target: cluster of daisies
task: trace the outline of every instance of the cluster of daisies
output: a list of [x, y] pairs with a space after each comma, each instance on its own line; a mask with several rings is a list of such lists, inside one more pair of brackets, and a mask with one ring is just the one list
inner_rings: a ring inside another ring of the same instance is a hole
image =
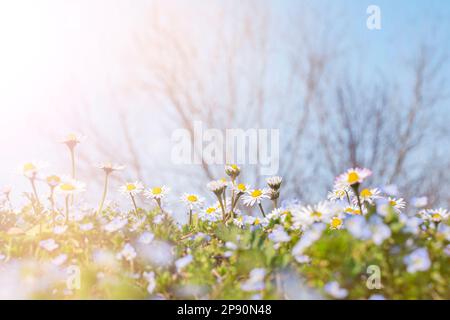
[[[300, 264], [307, 264], [312, 262], [307, 250], [327, 231], [333, 234], [343, 229], [357, 239], [370, 242], [379, 246], [393, 235], [387, 217], [394, 215], [401, 223], [405, 232], [415, 236], [424, 232], [445, 235], [444, 252], [450, 256], [450, 228], [448, 224], [449, 213], [446, 209], [427, 209], [427, 199], [423, 197], [412, 199], [410, 204], [417, 209], [417, 214], [407, 214], [405, 200], [399, 197], [394, 187], [372, 188], [367, 186], [367, 180], [372, 174], [370, 170], [363, 168], [353, 168], [336, 177], [332, 190], [328, 194], [327, 200], [314, 204], [304, 204], [297, 200], [281, 200], [280, 194], [284, 182], [282, 176], [267, 177], [264, 187], [252, 187], [241, 180], [241, 168], [235, 164], [226, 164], [224, 170], [225, 178], [210, 181], [206, 186], [213, 200], [209, 202], [197, 193], [183, 193], [178, 200], [185, 206], [186, 223], [182, 224], [172, 219], [168, 197], [171, 189], [165, 185], [146, 186], [140, 181], [125, 182], [119, 189], [131, 207], [132, 211], [109, 210], [107, 215], [103, 214], [111, 207], [106, 203], [111, 175], [124, 169], [123, 165], [108, 162], [96, 165], [103, 173], [104, 182], [101, 196], [95, 208], [83, 210], [80, 206], [74, 207], [76, 196], [86, 190], [86, 184], [76, 179], [76, 147], [85, 138], [81, 135], [70, 134], [62, 141], [70, 152], [71, 173], [67, 175], [42, 175], [43, 163], [29, 162], [20, 165], [20, 172], [29, 182], [29, 191], [24, 194], [29, 199], [30, 207], [39, 224], [46, 220], [50, 222], [53, 234], [60, 236], [71, 228], [78, 228], [83, 234], [92, 230], [100, 223], [99, 232], [110, 234], [127, 229], [131, 234], [138, 233], [137, 239], [134, 243], [127, 238], [115, 252], [115, 259], [128, 263], [134, 272], [134, 261], [145, 256], [153, 259], [154, 247], [145, 254], [139, 253], [140, 246], [160, 243], [151, 228], [167, 221], [167, 229], [176, 227], [177, 232], [187, 232], [179, 241], [203, 238], [206, 242], [215, 237], [214, 227], [220, 225], [232, 228], [237, 228], [243, 232], [256, 231], [271, 243], [276, 251], [284, 246], [291, 258]], [[421, 245], [413, 245], [403, 260], [408, 272], [413, 273], [430, 270], [432, 263], [428, 249]], [[270, 270], [258, 267], [252, 270], [241, 286], [242, 291], [262, 291]], [[181, 249], [182, 256], [174, 262], [177, 272], [181, 273], [194, 259], [190, 247]], [[338, 282], [332, 281], [324, 287], [326, 293], [336, 298], [345, 298], [349, 291], [340, 287]], [[231, 258], [241, 248], [238, 237], [235, 241], [217, 242], [225, 249], [224, 258]], [[39, 241], [39, 247], [49, 253], [57, 252], [61, 245], [51, 237]], [[152, 269], [142, 273], [148, 284], [147, 292], [152, 293], [156, 285], [157, 272]], [[10, 197], [11, 189], [5, 187], [1, 204], [2, 211], [13, 211]], [[138, 197], [144, 196], [156, 207], [149, 211], [139, 207]], [[52, 262], [58, 266], [63, 264], [70, 258], [66, 252], [54, 256]], [[47, 191], [45, 198], [41, 195], [40, 183], [46, 183]], [[19, 228], [13, 227], [8, 230], [9, 235], [20, 234]], [[164, 245], [161, 255], [173, 251]], [[0, 260], [7, 258], [0, 251]], [[65, 206], [60, 206], [61, 199]]]

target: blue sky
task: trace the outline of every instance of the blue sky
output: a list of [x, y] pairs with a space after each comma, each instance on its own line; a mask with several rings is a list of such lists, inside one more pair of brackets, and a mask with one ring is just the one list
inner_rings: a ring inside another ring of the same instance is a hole
[[[0, 2], [0, 36], [7, 35], [0, 48], [0, 146], [5, 152], [0, 168], [0, 185], [15, 183], [18, 178], [15, 168], [24, 160], [41, 160], [43, 152], [45, 160], [54, 163], [56, 156], [65, 150], [57, 142], [61, 136], [43, 133], [42, 122], [46, 128], [55, 125], [55, 132], [64, 133], [73, 128], [57, 127], [48, 114], [58, 116], [63, 107], [73, 107], [79, 95], [85, 94], [99, 110], [110, 103], [109, 85], [119, 86], [127, 71], [122, 54], [130, 48], [132, 39], [130, 31], [147, 23], [148, 16], [143, 14], [148, 5], [148, 0], [126, 2], [118, 0], [82, 0], [78, 2], [49, 0], [35, 1], [18, 0], [9, 2]], [[450, 1], [440, 0], [370, 0], [274, 0], [269, 2], [279, 13], [280, 20], [294, 8], [302, 10], [303, 5], [313, 4], [324, 16], [333, 15], [337, 26], [344, 24], [345, 42], [352, 49], [348, 60], [355, 61], [354, 65], [346, 64], [349, 72], [353, 66], [365, 74], [373, 72], [375, 76], [382, 70], [390, 75], [397, 76], [398, 64], [406, 61], [416, 49], [418, 39], [427, 39], [430, 43], [438, 44], [440, 50], [450, 53]], [[366, 26], [366, 10], [369, 5], [378, 5], [381, 10], [381, 30], [368, 30]], [[76, 82], [80, 82], [80, 91], [67, 93], [62, 90]], [[204, 1], [197, 1], [195, 9], [208, 9]], [[446, 105], [439, 109], [446, 115], [450, 109]], [[446, 65], [445, 73], [450, 74], [450, 64]], [[67, 168], [62, 165], [57, 171], [62, 172]], [[333, 29], [333, 22], [326, 26]], [[203, 11], [199, 10], [194, 13], [200, 15]], [[171, 5], [183, 2], [173, 1]], [[17, 49], [22, 49], [18, 56]], [[46, 79], [41, 78], [45, 72]]]

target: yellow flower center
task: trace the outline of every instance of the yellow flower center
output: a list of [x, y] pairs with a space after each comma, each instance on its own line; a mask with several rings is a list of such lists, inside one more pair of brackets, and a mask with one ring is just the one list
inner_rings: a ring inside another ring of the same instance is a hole
[[77, 140], [77, 136], [76, 135], [72, 133], [72, 134], [67, 135], [67, 141], [75, 141]]
[[345, 194], [346, 193], [342, 190], [337, 190], [335, 193], [337, 197], [343, 197]]
[[260, 221], [257, 217], [254, 221], [254, 225], [259, 225], [260, 223]]
[[47, 177], [47, 183], [52, 184], [58, 184], [61, 180], [58, 176], [54, 175], [52, 176]]
[[368, 189], [363, 189], [361, 192], [361, 196], [365, 198], [371, 197], [372, 196], [372, 192]]
[[311, 213], [311, 217], [315, 217], [320, 218], [322, 215], [322, 213], [317, 211], [314, 211]]
[[240, 182], [237, 186], [237, 188], [238, 190], [243, 192], [246, 191], [246, 187], [245, 184], [241, 183]]
[[25, 165], [24, 163], [23, 170], [26, 171], [31, 171], [36, 169], [35, 165], [32, 163], [26, 163]]
[[137, 188], [135, 184], [130, 183], [126, 185], [126, 187], [127, 191], [132, 191], [136, 189]]
[[160, 187], [156, 187], [152, 188], [152, 193], [156, 195], [158, 195], [162, 193], [162, 188]]
[[213, 207], [210, 207], [206, 209], [206, 213], [209, 214], [211, 214], [215, 212], [217, 210]]
[[235, 170], [239, 169], [237, 168], [239, 167], [235, 164], [232, 164], [231, 167], [232, 168]]
[[337, 228], [341, 226], [342, 224], [342, 220], [336, 217], [334, 217], [331, 221], [331, 225], [333, 228]]
[[262, 195], [262, 191], [258, 189], [254, 190], [251, 194], [252, 197], [256, 198]]
[[442, 218], [440, 214], [439, 213], [435, 213], [432, 215], [432, 219], [437, 221], [441, 221]]
[[355, 172], [353, 171], [348, 174], [348, 183], [353, 184], [359, 181], [360, 180], [359, 175]]
[[188, 201], [191, 202], [197, 202], [198, 199], [197, 196], [193, 195], [189, 195], [187, 198]]
[[74, 185], [70, 183], [64, 183], [60, 185], [60, 189], [64, 191], [72, 191], [76, 189]]
[[390, 200], [389, 202], [390, 206], [396, 206], [397, 204], [398, 203], [394, 200]]

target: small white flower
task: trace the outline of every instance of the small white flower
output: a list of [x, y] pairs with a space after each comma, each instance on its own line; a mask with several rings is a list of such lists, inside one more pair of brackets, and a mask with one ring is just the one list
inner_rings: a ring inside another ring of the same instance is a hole
[[67, 225], [62, 225], [64, 226], [55, 226], [53, 229], [53, 233], [57, 235], [63, 234], [67, 229], [68, 228]]
[[328, 192], [328, 197], [327, 195], [328, 200], [333, 201], [339, 200], [343, 200], [347, 198], [347, 196], [349, 197], [352, 192], [350, 188], [348, 186], [344, 185], [335, 185], [332, 191]]
[[220, 196], [224, 191], [227, 185], [226, 181], [220, 180], [212, 180], [214, 181], [210, 181], [207, 185], [207, 188], [218, 196]]
[[142, 183], [138, 181], [134, 182], [127, 182], [122, 186], [119, 189], [120, 192], [125, 195], [130, 195], [135, 196], [142, 192], [144, 188]]
[[249, 206], [253, 206], [256, 204], [260, 204], [262, 199], [269, 199], [268, 190], [266, 189], [252, 189], [254, 190], [249, 190], [243, 197], [243, 201], [244, 205]]
[[49, 239], [40, 241], [39, 243], [40, 247], [41, 247], [50, 252], [53, 251], [59, 247], [59, 246], [55, 241], [55, 240], [51, 238]]
[[122, 165], [112, 163], [108, 162], [106, 162], [97, 165], [97, 168], [101, 169], [108, 175], [115, 171], [119, 171], [124, 169], [124, 166]]
[[370, 203], [368, 204], [373, 204], [374, 200], [381, 198], [381, 193], [379, 189], [375, 188], [371, 189], [366, 188], [362, 190], [361, 190], [359, 194], [361, 201], [364, 201]]
[[152, 242], [154, 238], [154, 234], [148, 231], [144, 231], [139, 237], [138, 242], [144, 244], [148, 244]]
[[244, 291], [259, 291], [264, 290], [265, 286], [265, 282], [266, 270], [262, 268], [256, 268], [250, 271], [249, 278], [241, 284], [241, 289]]
[[80, 193], [85, 191], [85, 184], [81, 182], [67, 176], [62, 178], [60, 183], [57, 185], [56, 189], [55, 189], [57, 193], [65, 195], [72, 195]]
[[60, 142], [65, 144], [71, 149], [72, 149], [78, 144], [85, 140], [86, 137], [84, 135], [76, 133], [70, 133]]
[[104, 226], [105, 231], [110, 232], [114, 232], [123, 228], [128, 222], [128, 220], [124, 218], [123, 219], [119, 217], [116, 217]]
[[336, 182], [337, 185], [344, 186], [350, 186], [354, 185], [358, 183], [362, 183], [365, 179], [371, 175], [372, 173], [369, 169], [363, 168], [353, 168], [351, 169], [337, 177]]
[[65, 254], [61, 254], [59, 255], [53, 259], [51, 260], [52, 264], [59, 266], [63, 264], [67, 259], [67, 255]]
[[161, 224], [164, 220], [164, 216], [163, 214], [160, 214], [156, 215], [153, 219], [153, 223], [157, 225]]
[[331, 218], [329, 222], [330, 228], [330, 229], [335, 230], [342, 229], [344, 225], [344, 219], [342, 215], [336, 215]]
[[32, 179], [36, 178], [37, 175], [39, 171], [47, 166], [47, 165], [40, 162], [32, 161], [28, 162], [26, 162], [22, 164], [21, 165], [18, 170], [18, 171], [26, 177]]
[[404, 209], [406, 205], [405, 200], [404, 202], [403, 198], [398, 198], [398, 199], [391, 197], [388, 198], [388, 203], [393, 209], [396, 213], [400, 213], [402, 209]]
[[344, 289], [346, 288], [341, 288], [338, 282], [337, 281], [333, 281], [328, 283], [324, 286], [324, 291], [334, 298], [339, 299], [344, 299], [348, 294], [348, 290]]
[[282, 181], [282, 177], [278, 176], [274, 176], [266, 179], [267, 185], [272, 189], [277, 190], [281, 187]]
[[227, 164], [225, 167], [225, 171], [227, 175], [234, 179], [240, 174], [240, 167], [235, 164]]
[[84, 231], [88, 231], [93, 229], [94, 226], [93, 223], [87, 223], [85, 224], [80, 224], [79, 226], [80, 230]]
[[202, 210], [199, 214], [199, 218], [203, 221], [207, 221], [214, 222], [220, 220], [220, 214], [219, 204], [215, 204], [217, 205], [207, 207], [206, 209]]
[[299, 263], [302, 264], [307, 264], [311, 262], [311, 258], [309, 256], [302, 254], [298, 254], [300, 255], [294, 255], [295, 260]]
[[175, 265], [177, 270], [177, 272], [179, 272], [183, 269], [193, 261], [193, 259], [192, 255], [189, 254], [175, 261]]
[[414, 273], [418, 271], [425, 271], [429, 269], [431, 265], [431, 262], [426, 248], [418, 248], [408, 255], [404, 257], [404, 262], [407, 266], [407, 271], [410, 273]]
[[132, 261], [137, 255], [136, 251], [132, 245], [128, 243], [126, 243], [123, 248], [117, 255], [117, 259], [121, 260], [124, 259], [128, 261]]
[[246, 193], [250, 190], [250, 186], [246, 184], [242, 183], [237, 183], [239, 184], [234, 184], [232, 187], [233, 191], [237, 194], [242, 194]]
[[440, 209], [433, 209], [423, 210], [419, 213], [423, 220], [428, 221], [438, 222], [445, 221], [448, 219], [448, 215], [449, 215], [447, 210], [442, 208], [438, 208]]
[[169, 193], [170, 189], [170, 188], [167, 187], [163, 185], [164, 186], [156, 186], [145, 191], [144, 194], [148, 199], [158, 200], [162, 199]]
[[181, 198], [181, 201], [186, 204], [189, 209], [191, 210], [195, 208], [199, 208], [203, 205], [204, 199], [195, 194], [192, 194], [184, 193]]
[[269, 239], [275, 243], [289, 242], [292, 239], [284, 229], [283, 227], [279, 226], [277, 226], [268, 236]]
[[152, 294], [153, 293], [156, 286], [155, 274], [152, 270], [152, 272], [144, 272], [143, 275], [144, 279], [148, 282], [147, 288], [147, 292], [150, 294]]

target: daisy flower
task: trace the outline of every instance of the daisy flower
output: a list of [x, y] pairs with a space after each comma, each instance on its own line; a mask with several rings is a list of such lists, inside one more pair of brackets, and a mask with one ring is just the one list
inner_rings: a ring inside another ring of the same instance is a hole
[[239, 183], [232, 186], [233, 191], [237, 194], [243, 194], [249, 191], [250, 187], [249, 185], [243, 183]]
[[77, 133], [70, 133], [61, 141], [61, 143], [65, 144], [71, 149], [72, 149], [78, 144], [85, 140], [85, 136]]
[[181, 201], [186, 204], [189, 209], [192, 210], [195, 208], [199, 208], [203, 205], [204, 199], [195, 194], [184, 193], [181, 197]]
[[61, 178], [57, 175], [50, 175], [48, 176], [47, 176], [45, 180], [46, 180], [47, 184], [52, 188], [54, 188], [60, 184], [61, 182]]
[[329, 222], [330, 228], [330, 229], [335, 230], [342, 229], [344, 225], [344, 220], [342, 215], [336, 215], [331, 218]]
[[235, 164], [227, 164], [225, 167], [225, 173], [229, 176], [230, 176], [233, 181], [238, 175], [239, 177], [240, 171], [240, 167]]
[[207, 188], [219, 197], [220, 196], [221, 196], [227, 186], [226, 181], [220, 180], [213, 180], [207, 184]]
[[393, 208], [396, 213], [400, 213], [402, 209], [404, 209], [406, 205], [405, 200], [404, 202], [403, 198], [398, 198], [398, 199], [391, 197], [389, 197], [388, 200], [388, 204]]
[[36, 162], [32, 161], [30, 162], [26, 162], [22, 164], [19, 168], [19, 173], [30, 179], [35, 179], [39, 171], [45, 167], [47, 167], [45, 165], [39, 162]]
[[374, 200], [381, 198], [381, 193], [379, 189], [375, 188], [371, 189], [366, 188], [362, 190], [361, 191], [359, 195], [361, 200], [361, 201], [365, 201], [369, 203], [370, 204], [372, 204]]
[[311, 206], [310, 205], [302, 207], [299, 212], [299, 214], [304, 216], [314, 222], [320, 222], [325, 220], [330, 214], [328, 203], [325, 201], [321, 202], [318, 203], [318, 204]]
[[57, 193], [65, 195], [72, 195], [80, 193], [85, 191], [85, 184], [69, 177], [63, 177], [58, 185], [55, 189]]
[[213, 206], [210, 206], [200, 212], [199, 217], [201, 219], [205, 221], [209, 221], [214, 222], [218, 220], [219, 220], [220, 216], [219, 208], [219, 204], [217, 204]]
[[445, 221], [448, 219], [448, 212], [446, 209], [440, 208], [438, 209], [433, 209], [423, 210], [419, 213], [423, 220], [428, 221], [438, 222]]
[[369, 169], [363, 168], [353, 168], [351, 169], [337, 177], [336, 181], [338, 185], [347, 186], [351, 186], [362, 183], [365, 179], [371, 175], [372, 173]]
[[274, 190], [278, 190], [281, 186], [282, 182], [282, 177], [278, 176], [274, 176], [266, 179], [267, 184], [270, 188]]
[[106, 173], [104, 174], [108, 175], [115, 171], [119, 171], [124, 169], [124, 167], [123, 165], [115, 164], [108, 162], [104, 162], [106, 163], [101, 163], [96, 166], [97, 168], [101, 169]]
[[338, 186], [336, 184], [332, 191], [329, 191], [327, 196], [328, 200], [333, 201], [342, 200], [346, 199], [349, 200], [349, 196], [351, 192], [351, 190], [346, 186]]
[[256, 204], [260, 204], [262, 199], [269, 199], [268, 190], [264, 189], [253, 189], [246, 192], [248, 193], [243, 196], [243, 203], [247, 206], [253, 206]]
[[122, 186], [119, 189], [120, 192], [125, 195], [130, 195], [135, 196], [139, 194], [143, 191], [144, 188], [142, 183], [138, 181], [134, 182], [127, 182]]
[[346, 206], [343, 211], [348, 214], [355, 215], [361, 215], [366, 213], [363, 208], [363, 212], [361, 212], [360, 208], [357, 206]]
[[170, 189], [170, 188], [167, 187], [163, 185], [164, 186], [156, 186], [152, 188], [148, 189], [144, 192], [144, 195], [149, 199], [158, 200], [162, 199], [169, 193]]

